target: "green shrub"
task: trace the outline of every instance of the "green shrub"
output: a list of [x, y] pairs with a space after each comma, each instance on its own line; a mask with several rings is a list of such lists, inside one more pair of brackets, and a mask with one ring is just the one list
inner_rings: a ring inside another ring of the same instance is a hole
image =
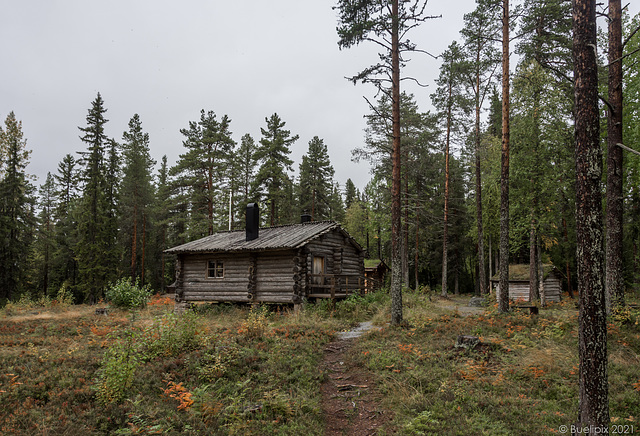
[[69, 288], [69, 285], [67, 281], [65, 281], [60, 288], [57, 293], [55, 300], [59, 305], [64, 306], [70, 306], [74, 304], [74, 298], [73, 294]]
[[109, 303], [116, 307], [128, 309], [145, 307], [151, 297], [151, 293], [149, 285], [146, 285], [140, 288], [138, 279], [134, 284], [130, 278], [122, 278], [110, 286], [106, 293], [106, 298]]
[[154, 318], [153, 324], [144, 330], [143, 340], [145, 343], [142, 352], [146, 358], [150, 359], [159, 356], [167, 357], [172, 356], [177, 356], [182, 353], [192, 351], [201, 348], [204, 335], [202, 321], [200, 316], [192, 312], [188, 312], [180, 316], [173, 313], [168, 313], [162, 316]]
[[137, 369], [141, 364], [136, 347], [136, 334], [131, 330], [127, 329], [122, 336], [117, 339], [107, 350], [104, 355], [96, 380], [94, 387], [98, 402], [103, 405], [116, 404], [121, 404], [130, 393], [134, 380], [135, 373]]

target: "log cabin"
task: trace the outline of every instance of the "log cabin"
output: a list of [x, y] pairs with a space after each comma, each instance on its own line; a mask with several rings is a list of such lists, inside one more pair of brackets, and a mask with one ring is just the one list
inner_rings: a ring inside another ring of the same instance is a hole
[[175, 293], [176, 307], [194, 302], [245, 302], [288, 303], [299, 304], [308, 299], [321, 298], [340, 299], [354, 293], [362, 293], [364, 289], [364, 250], [338, 223], [330, 221], [311, 222], [309, 216], [303, 215], [301, 224], [287, 225], [259, 228], [259, 213], [257, 204], [251, 202], [247, 207], [246, 230], [220, 232], [164, 251], [176, 255], [176, 272]]
[[[515, 264], [509, 266], [509, 300], [530, 302], [529, 289], [529, 264]], [[543, 280], [540, 289], [540, 295], [543, 303], [552, 301], [557, 302], [561, 301], [562, 285], [562, 275], [556, 267], [550, 264], [542, 264], [543, 272]], [[500, 278], [498, 273], [491, 278], [492, 287], [498, 292], [498, 286]]]

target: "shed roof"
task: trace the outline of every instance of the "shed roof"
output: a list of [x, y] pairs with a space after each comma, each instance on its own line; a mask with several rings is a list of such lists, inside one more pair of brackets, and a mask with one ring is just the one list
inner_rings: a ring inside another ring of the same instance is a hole
[[[529, 264], [510, 264], [509, 267], [509, 282], [524, 281], [529, 281]], [[551, 272], [557, 271], [557, 269], [554, 265], [550, 264], [543, 264], [543, 279], [546, 279]], [[492, 278], [491, 276], [491, 281], [500, 281], [500, 275], [498, 271]]]
[[365, 270], [374, 270], [381, 267], [388, 270], [389, 268], [383, 260], [379, 259], [365, 259], [364, 262]]
[[335, 229], [339, 231], [349, 238], [351, 242], [359, 251], [363, 249], [338, 223], [331, 221], [318, 221], [304, 223], [260, 228], [258, 238], [247, 242], [245, 230], [227, 231], [221, 232], [165, 250], [165, 252], [174, 254], [187, 253], [260, 251], [290, 249], [300, 248], [309, 242]]

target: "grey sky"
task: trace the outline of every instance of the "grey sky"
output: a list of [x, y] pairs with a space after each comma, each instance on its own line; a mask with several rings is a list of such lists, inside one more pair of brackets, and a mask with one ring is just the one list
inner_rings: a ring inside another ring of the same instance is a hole
[[[362, 189], [370, 177], [367, 163], [352, 163], [350, 150], [363, 144], [364, 115], [369, 109], [362, 95], [372, 98], [376, 92], [371, 85], [353, 85], [345, 79], [377, 60], [376, 48], [369, 44], [340, 52], [337, 46], [335, 0], [196, 0], [172, 1], [150, 0], [101, 2], [82, 0], [19, 1], [3, 0], [0, 20], [3, 66], [0, 70], [0, 121], [12, 110], [22, 122], [29, 149], [33, 150], [28, 172], [42, 179], [48, 171], [54, 173], [64, 154], [85, 150], [86, 145], [80, 141], [78, 126], [86, 126], [85, 116], [98, 91], [108, 108], [106, 134], [120, 141], [132, 114], [138, 113], [150, 138], [152, 156], [158, 161], [166, 153], [171, 165], [183, 151], [180, 130], [198, 118], [201, 108], [230, 116], [234, 140], [239, 141], [242, 135], [249, 132], [257, 142], [266, 117], [277, 111], [290, 131], [301, 136], [291, 152], [297, 174], [299, 158], [307, 151], [309, 139], [317, 135], [325, 141], [341, 187], [349, 177]], [[427, 13], [444, 17], [427, 22], [410, 38], [422, 48], [438, 55], [457, 37], [464, 14], [474, 9], [474, 0], [430, 0]], [[406, 90], [415, 94], [422, 110], [429, 110], [429, 98], [439, 67], [439, 61], [417, 54], [408, 71], [430, 88], [407, 85]]]

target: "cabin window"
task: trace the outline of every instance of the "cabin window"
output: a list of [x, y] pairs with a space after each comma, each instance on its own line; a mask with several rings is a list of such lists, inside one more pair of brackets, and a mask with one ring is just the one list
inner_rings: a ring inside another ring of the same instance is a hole
[[209, 260], [207, 266], [207, 278], [224, 278], [224, 265], [223, 261], [217, 260]]

